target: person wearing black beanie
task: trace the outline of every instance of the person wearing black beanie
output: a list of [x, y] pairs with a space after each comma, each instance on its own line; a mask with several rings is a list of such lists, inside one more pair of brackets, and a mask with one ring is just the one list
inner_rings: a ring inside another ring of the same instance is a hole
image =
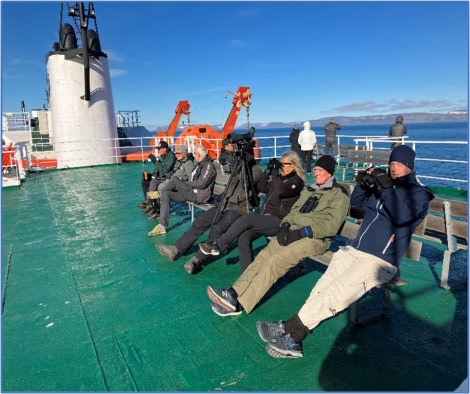
[[289, 212], [282, 220], [278, 233], [256, 257], [231, 287], [219, 289], [211, 286], [207, 286], [207, 293], [212, 303], [212, 311], [222, 317], [242, 314], [243, 309], [247, 314], [251, 313], [274, 284], [292, 268], [305, 258], [323, 254], [330, 246], [332, 240], [336, 235], [344, 221], [349, 209], [349, 197], [347, 191], [337, 183], [334, 176], [335, 166], [335, 161], [330, 155], [323, 155], [314, 165], [315, 182], [302, 191], [298, 199], [291, 208]]

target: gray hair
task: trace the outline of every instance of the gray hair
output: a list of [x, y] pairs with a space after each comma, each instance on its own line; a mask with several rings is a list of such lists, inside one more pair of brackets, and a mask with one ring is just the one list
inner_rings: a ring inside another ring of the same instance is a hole
[[202, 145], [196, 145], [194, 149], [194, 152], [199, 154], [203, 160], [207, 155], [208, 153], [206, 147]]

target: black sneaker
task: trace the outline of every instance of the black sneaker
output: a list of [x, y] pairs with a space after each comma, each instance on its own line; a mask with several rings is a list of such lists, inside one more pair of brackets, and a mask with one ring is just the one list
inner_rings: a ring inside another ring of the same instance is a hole
[[285, 328], [285, 324], [283, 321], [271, 323], [269, 322], [259, 321], [255, 324], [259, 335], [264, 342], [275, 342], [279, 339], [286, 334]]
[[203, 266], [199, 259], [195, 256], [193, 256], [184, 266], [185, 270], [190, 274], [196, 274], [202, 271], [203, 270]]
[[242, 314], [242, 310], [239, 306], [235, 311], [229, 311], [225, 309], [216, 303], [214, 302], [211, 303], [211, 308], [213, 311], [213, 312], [222, 317], [231, 316], [236, 316]]
[[157, 243], [155, 246], [160, 253], [171, 261], [172, 261], [176, 260], [179, 254], [178, 250], [175, 246], [171, 245], [165, 245]]
[[203, 254], [208, 255], [218, 256], [220, 253], [220, 251], [215, 243], [211, 244], [207, 243], [200, 243], [199, 246], [199, 248]]
[[223, 308], [229, 311], [236, 311], [239, 304], [234, 293], [233, 289], [216, 289], [209, 286], [207, 288], [207, 293], [212, 302], [213, 301]]
[[293, 340], [290, 334], [286, 334], [274, 342], [266, 343], [266, 351], [271, 357], [278, 358], [299, 358], [303, 356], [302, 344]]

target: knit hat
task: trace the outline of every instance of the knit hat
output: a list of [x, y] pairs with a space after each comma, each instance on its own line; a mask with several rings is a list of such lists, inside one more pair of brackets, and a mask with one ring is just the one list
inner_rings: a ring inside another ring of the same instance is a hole
[[334, 174], [335, 170], [336, 163], [334, 158], [332, 156], [328, 155], [323, 155], [316, 161], [315, 166], [316, 167], [317, 166], [322, 168], [332, 175]]
[[175, 151], [178, 152], [180, 152], [186, 155], [187, 155], [188, 151], [187, 147], [183, 145], [178, 145], [180, 146], [177, 146]]
[[156, 149], [164, 148], [169, 149], [169, 146], [167, 142], [165, 141], [161, 141], [160, 140], [159, 145], [156, 146]]
[[400, 145], [393, 149], [390, 155], [389, 163], [393, 161], [399, 162], [403, 164], [412, 170], [414, 170], [414, 162], [416, 154], [413, 149], [405, 145]]

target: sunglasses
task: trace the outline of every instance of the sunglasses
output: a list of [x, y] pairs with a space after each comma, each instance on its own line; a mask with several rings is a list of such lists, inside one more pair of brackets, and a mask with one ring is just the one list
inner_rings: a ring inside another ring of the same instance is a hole
[[292, 163], [288, 162], [284, 162], [283, 164], [281, 161], [281, 166], [286, 166], [287, 165], [292, 166]]
[[184, 153], [180, 152], [175, 152], [175, 155], [181, 155]]

